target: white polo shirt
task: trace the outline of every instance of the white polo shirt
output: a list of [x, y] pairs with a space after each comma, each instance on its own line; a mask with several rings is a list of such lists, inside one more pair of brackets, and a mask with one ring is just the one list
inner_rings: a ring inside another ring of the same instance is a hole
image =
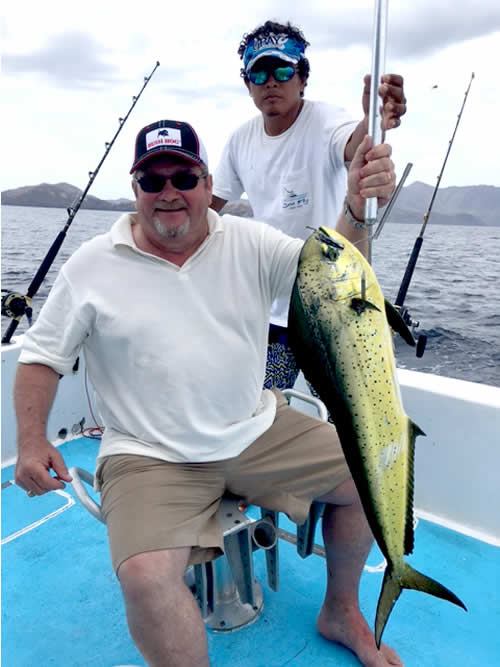
[[262, 223], [225, 215], [223, 220], [211, 209], [208, 213], [210, 232], [199, 250], [181, 267], [137, 249], [130, 226], [136, 223], [136, 214], [124, 214], [108, 232], [82, 245], [63, 267], [37, 320], [26, 334], [19, 362], [46, 364], [62, 375], [71, 372], [75, 359], [83, 348], [90, 379], [97, 393], [98, 408], [105, 427], [99, 457], [128, 452], [176, 462], [220, 460], [236, 456], [271, 426], [275, 415], [275, 397], [270, 391], [263, 391], [270, 306], [276, 297], [290, 297], [302, 243]]

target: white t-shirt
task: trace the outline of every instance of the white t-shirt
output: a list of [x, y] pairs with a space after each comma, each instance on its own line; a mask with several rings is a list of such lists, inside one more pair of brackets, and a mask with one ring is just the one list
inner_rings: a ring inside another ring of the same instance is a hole
[[96, 391], [99, 410], [105, 429], [98, 458], [121, 453], [144, 455], [175, 462], [195, 462], [220, 460], [236, 456], [271, 426], [275, 416], [275, 394], [262, 390], [264, 380], [269, 312], [274, 298], [291, 294], [303, 241], [286, 236], [268, 225], [231, 216], [220, 217], [212, 210], [208, 211], [210, 233], [204, 243], [182, 267], [137, 249], [130, 226], [136, 222], [136, 214], [122, 215], [109, 232], [83, 244], [64, 265], [36, 321], [26, 334], [19, 362], [44, 364], [63, 374], [70, 373], [75, 360], [83, 346], [89, 376]]
[[[345, 146], [358, 123], [342, 109], [325, 103], [305, 100], [301, 112], [291, 127], [279, 136], [270, 136], [265, 133], [262, 115], [257, 116], [237, 129], [228, 140], [214, 175], [213, 194], [228, 201], [238, 199], [245, 191], [253, 209], [255, 218], [266, 222], [294, 237], [305, 239], [310, 235], [312, 229], [324, 225], [334, 227], [341, 211], [346, 189], [346, 170], [344, 160]], [[273, 304], [272, 322], [282, 326], [287, 326], [288, 300], [281, 300]]]

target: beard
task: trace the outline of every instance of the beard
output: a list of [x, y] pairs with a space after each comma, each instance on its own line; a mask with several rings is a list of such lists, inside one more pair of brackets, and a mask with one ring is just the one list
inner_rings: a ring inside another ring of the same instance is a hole
[[190, 219], [188, 216], [185, 221], [181, 226], [173, 227], [171, 228], [165, 225], [160, 221], [159, 217], [155, 215], [152, 220], [155, 229], [158, 234], [162, 237], [166, 239], [172, 239], [181, 238], [185, 236], [189, 232], [190, 228]]

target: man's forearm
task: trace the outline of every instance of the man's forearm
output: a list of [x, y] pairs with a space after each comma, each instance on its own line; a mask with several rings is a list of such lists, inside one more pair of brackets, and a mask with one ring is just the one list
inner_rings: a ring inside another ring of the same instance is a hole
[[217, 212], [220, 212], [221, 210], [227, 202], [227, 200], [225, 200], [214, 195], [213, 194], [210, 206], [210, 208], [211, 208]]
[[46, 427], [49, 413], [52, 406], [57, 389], [59, 376], [52, 368], [39, 364], [27, 364], [19, 363], [17, 371], [14, 392], [14, 400], [16, 412], [18, 435], [18, 441], [21, 447], [23, 442], [35, 438], [44, 438], [46, 433]]
[[[359, 228], [354, 226], [353, 222], [348, 220], [343, 211], [338, 219], [336, 226], [336, 230], [351, 242], [366, 257], [368, 257], [369, 231], [367, 228]], [[347, 199], [352, 212], [360, 222], [363, 220], [363, 215], [364, 211], [353, 211], [351, 204]]]

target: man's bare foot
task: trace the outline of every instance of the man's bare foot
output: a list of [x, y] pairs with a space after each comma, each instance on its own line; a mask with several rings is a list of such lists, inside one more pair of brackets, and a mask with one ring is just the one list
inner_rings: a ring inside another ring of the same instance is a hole
[[342, 609], [342, 613], [333, 613], [323, 606], [318, 617], [317, 626], [319, 633], [328, 640], [335, 641], [344, 645], [354, 653], [364, 667], [387, 667], [391, 665], [402, 667], [403, 663], [395, 651], [388, 646], [382, 643], [379, 650], [377, 649], [374, 636], [359, 609], [352, 610]]

